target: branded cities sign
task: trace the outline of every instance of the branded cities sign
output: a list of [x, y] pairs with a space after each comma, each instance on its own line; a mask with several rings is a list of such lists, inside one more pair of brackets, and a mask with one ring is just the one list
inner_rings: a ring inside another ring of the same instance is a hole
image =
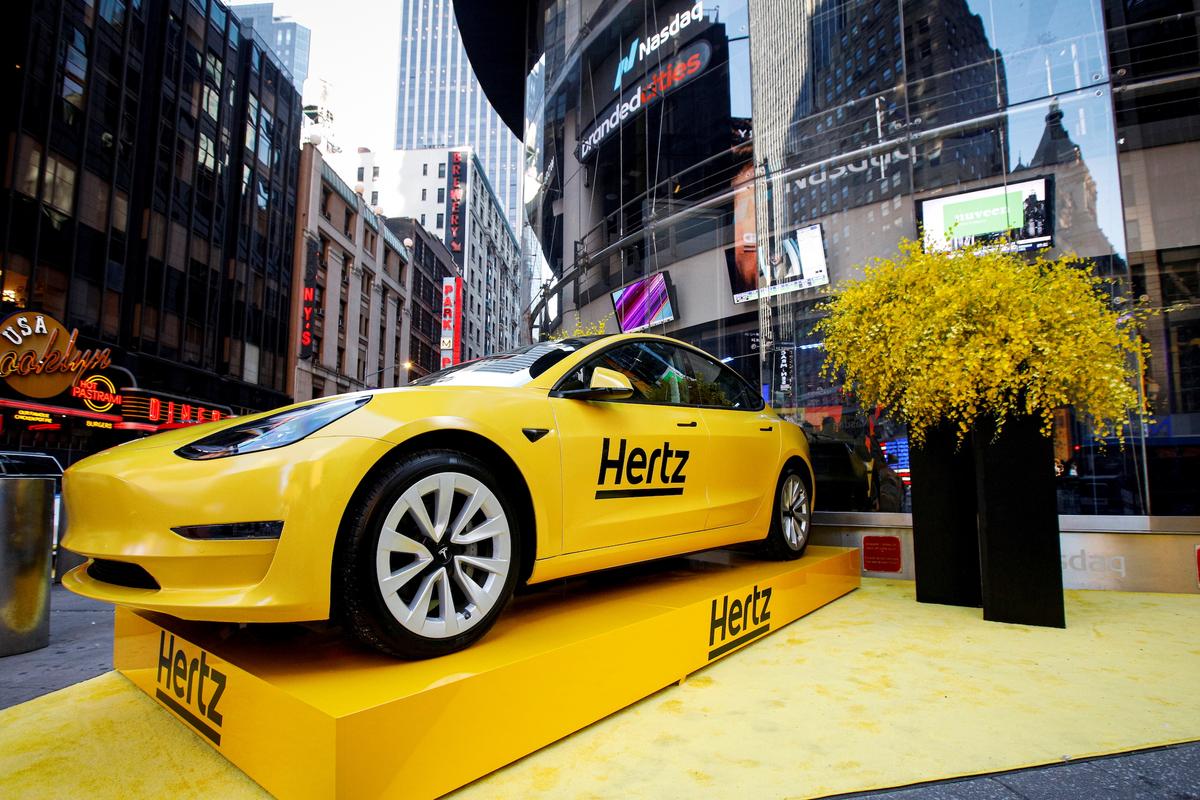
[[635, 72], [636, 65], [643, 61], [646, 57], [674, 40], [690, 26], [703, 20], [704, 14], [704, 2], [697, 2], [690, 8], [675, 14], [661, 30], [649, 35], [645, 40], [636, 36], [630, 44], [628, 54], [618, 60], [613, 88], [615, 92], [621, 92], [623, 76]]
[[712, 47], [707, 41], [699, 40], [684, 48], [675, 56], [665, 61], [659, 69], [650, 72], [629, 92], [621, 94], [591, 125], [581, 138], [576, 154], [580, 162], [589, 159], [598, 147], [619, 129], [628, 118], [644, 110], [703, 73], [712, 60]]
[[0, 321], [0, 376], [16, 391], [28, 397], [43, 399], [59, 395], [72, 386], [83, 373], [108, 368], [111, 364], [111, 348], [82, 350], [77, 347], [79, 333], [77, 329], [70, 332], [57, 320], [43, 313], [29, 312], [17, 312]]
[[446, 368], [460, 362], [461, 356], [462, 279], [457, 277], [443, 278], [442, 295], [440, 357], [440, 368]]

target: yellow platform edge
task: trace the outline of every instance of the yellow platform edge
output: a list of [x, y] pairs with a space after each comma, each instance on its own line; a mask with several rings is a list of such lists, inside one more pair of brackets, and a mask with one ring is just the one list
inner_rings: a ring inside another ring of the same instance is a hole
[[795, 562], [761, 562], [721, 550], [692, 560], [676, 560], [624, 580], [577, 581], [515, 600], [483, 642], [459, 654], [426, 662], [399, 662], [355, 648], [337, 636], [199, 624], [118, 608], [113, 659], [116, 669], [260, 785], [279, 798], [435, 797], [458, 788], [642, 699], [859, 587], [859, 552], [853, 548], [811, 547], [805, 557]]

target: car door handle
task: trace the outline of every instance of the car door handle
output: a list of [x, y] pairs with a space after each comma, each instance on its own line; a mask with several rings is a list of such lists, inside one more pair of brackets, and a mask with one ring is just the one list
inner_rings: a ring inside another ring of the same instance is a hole
[[773, 426], [767, 426], [765, 427], [760, 427], [760, 431], [765, 432], [770, 432], [774, 430]]
[[685, 422], [676, 423], [678, 427], [697, 427], [697, 422], [695, 421]]

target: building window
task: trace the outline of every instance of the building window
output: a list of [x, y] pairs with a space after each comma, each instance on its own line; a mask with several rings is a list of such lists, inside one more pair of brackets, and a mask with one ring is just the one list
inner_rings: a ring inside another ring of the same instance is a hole
[[365, 168], [361, 166], [357, 170], [357, 180], [362, 182], [365, 178]]
[[427, 177], [428, 173], [428, 163], [423, 163], [422, 168], [422, 175]]
[[438, 178], [445, 178], [446, 174], [446, 167], [445, 163], [439, 163], [438, 168]]
[[377, 206], [379, 202], [379, 195], [378, 191], [372, 191], [371, 196], [371, 202], [372, 206]]
[[420, 216], [420, 224], [423, 226], [427, 225], [426, 224], [426, 214], [422, 213]]
[[437, 191], [437, 202], [440, 204], [445, 202], [445, 189], [440, 187]]
[[444, 227], [444, 214], [439, 212], [436, 216], [436, 228], [440, 229]]

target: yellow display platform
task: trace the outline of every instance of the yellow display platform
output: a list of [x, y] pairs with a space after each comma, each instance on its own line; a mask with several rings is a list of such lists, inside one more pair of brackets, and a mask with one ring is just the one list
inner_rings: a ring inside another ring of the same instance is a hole
[[[977, 609], [917, 604], [912, 582], [866, 578], [860, 589], [752, 646], [487, 776], [451, 794], [457, 800], [594, 800], [598, 798], [806, 798], [985, 773], [1200, 739], [1200, 597], [1188, 595], [1066, 591], [1066, 630], [986, 623]], [[266, 800], [266, 792], [131, 682], [114, 672], [0, 711], [0, 798], [7, 800], [84, 797], [94, 800]], [[454, 740], [465, 749], [482, 733], [475, 727]]]
[[117, 609], [114, 661], [117, 669], [258, 783], [280, 798], [432, 798], [471, 782], [639, 700], [860, 586], [858, 550], [815, 546], [796, 562], [767, 562], [724, 551], [582, 578], [519, 596], [481, 643], [451, 656], [423, 662], [400, 662], [368, 652], [341, 637], [296, 627], [234, 627], [188, 623], [172, 618]]

